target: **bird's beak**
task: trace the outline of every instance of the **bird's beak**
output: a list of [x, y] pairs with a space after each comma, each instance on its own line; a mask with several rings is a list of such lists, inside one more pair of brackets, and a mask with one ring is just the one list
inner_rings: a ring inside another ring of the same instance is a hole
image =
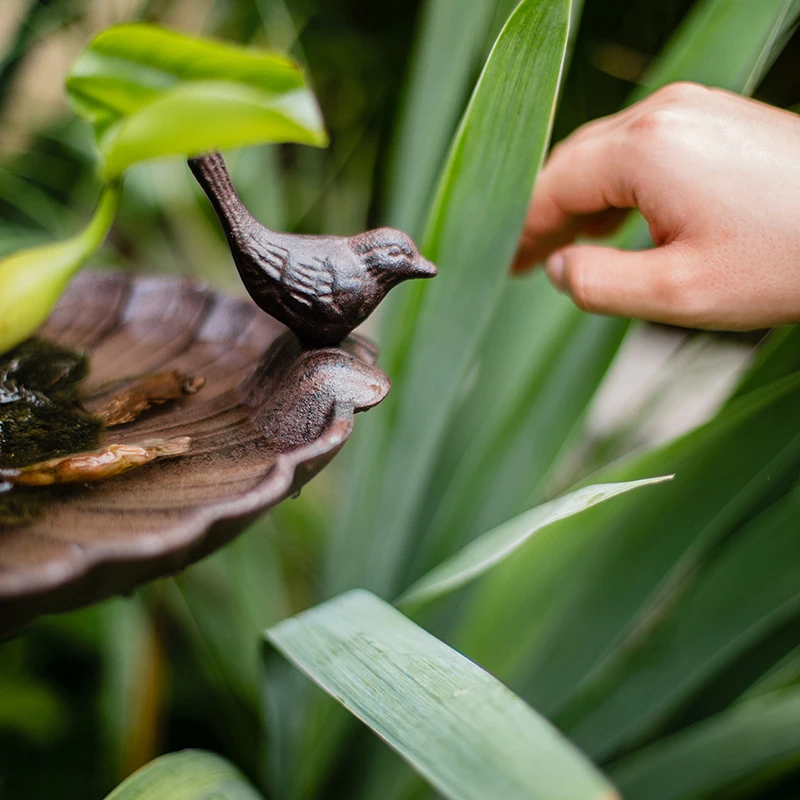
[[413, 262], [410, 277], [417, 278], [432, 278], [437, 276], [438, 272], [437, 267], [430, 261], [420, 256]]

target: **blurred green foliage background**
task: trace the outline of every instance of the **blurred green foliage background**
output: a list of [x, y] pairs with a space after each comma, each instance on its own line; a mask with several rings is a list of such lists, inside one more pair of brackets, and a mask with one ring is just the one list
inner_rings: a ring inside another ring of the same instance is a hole
[[[330, 469], [297, 502], [284, 505], [230, 547], [175, 580], [150, 585], [131, 598], [36, 623], [23, 635], [0, 646], [0, 797], [17, 799], [100, 797], [134, 769], [160, 753], [188, 747], [204, 747], [229, 756], [254, 776], [259, 768], [257, 641], [251, 633], [310, 605], [318, 594], [320, 542], [336, 493], [348, 491], [339, 471]], [[252, 212], [270, 227], [313, 233], [352, 233], [383, 222], [399, 223], [418, 235], [427, 197], [413, 209], [392, 207], [392, 183], [401, 180], [405, 166], [393, 140], [407, 85], [421, 3], [393, 0], [5, 0], [0, 11], [0, 254], [66, 235], [91, 213], [100, 185], [91, 130], [70, 113], [62, 87], [67, 70], [95, 33], [116, 22], [143, 18], [183, 30], [288, 51], [306, 65], [332, 137], [327, 151], [291, 146], [251, 148], [230, 157], [234, 181]], [[122, 208], [109, 240], [94, 264], [141, 271], [195, 275], [236, 293], [241, 291], [220, 231], [181, 159], [135, 167], [126, 180]], [[554, 130], [555, 141], [585, 121], [617, 109], [690, 8], [691, 0], [587, 0]], [[794, 36], [759, 89], [757, 97], [786, 108], [800, 101], [800, 38]], [[486, 18], [482, 49], [475, 53], [473, 79], [513, 2], [501, 0]], [[788, 626], [769, 644], [782, 653], [797, 637], [796, 626]], [[474, 81], [450, 100], [459, 112]], [[790, 797], [796, 783], [777, 788], [775, 797]], [[223, 655], [212, 642], [227, 641]], [[443, 131], [443, 147], [453, 131]]]

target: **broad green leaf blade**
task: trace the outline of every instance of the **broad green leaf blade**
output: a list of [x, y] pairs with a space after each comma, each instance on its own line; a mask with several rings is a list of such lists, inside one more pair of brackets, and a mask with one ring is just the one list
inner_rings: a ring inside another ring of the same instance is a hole
[[494, 10], [495, 0], [427, 0], [423, 7], [418, 38], [411, 60], [412, 68], [408, 76], [401, 121], [393, 147], [386, 214], [387, 222], [415, 236], [419, 233], [447, 147], [463, 108], [470, 82], [483, 46], [487, 26]]
[[321, 120], [315, 101], [309, 93], [300, 90], [275, 96], [267, 96], [249, 87], [219, 81], [179, 86], [162, 95], [134, 114], [113, 126], [102, 138], [100, 146], [106, 158], [105, 174], [108, 178], [118, 175], [137, 162], [169, 155], [195, 155], [214, 150], [270, 142], [291, 142], [322, 147], [327, 142], [321, 131]]
[[429, 601], [450, 593], [481, 576], [512, 555], [532, 537], [550, 525], [578, 514], [597, 504], [635, 489], [669, 480], [671, 475], [616, 484], [600, 484], [587, 486], [525, 512], [481, 536], [434, 569], [409, 588], [399, 600], [400, 604], [410, 606]]
[[244, 85], [272, 95], [303, 88], [303, 79], [300, 70], [292, 61], [278, 55], [261, 53], [219, 41], [195, 38], [148, 23], [129, 23], [115, 26], [99, 34], [73, 68], [67, 81], [67, 87], [78, 112], [96, 125], [107, 125], [144, 107], [166, 90], [187, 82], [227, 79], [235, 85]]
[[[466, 403], [465, 412], [452, 419], [450, 434], [436, 472], [445, 478], [432, 485], [422, 523], [431, 525], [426, 544], [440, 558], [443, 549], [456, 547], [540, 499], [544, 479], [552, 473], [579, 429], [588, 403], [598, 387], [627, 330], [627, 321], [590, 317], [573, 308], [557, 353], [547, 360], [532, 345], [528, 357], [517, 355], [517, 345], [509, 345], [505, 356], [493, 340], [509, 333], [531, 342], [547, 337], [550, 321], [545, 315], [538, 320], [534, 301], [528, 309], [520, 301], [524, 291], [510, 286], [496, 311], [478, 360], [492, 362], [492, 383], [479, 381], [472, 395], [484, 395]], [[767, 54], [775, 54], [776, 47], [797, 19], [798, 0], [769, 0], [760, 4], [745, 0], [705, 0], [697, 4], [646, 78], [646, 86], [632, 95], [631, 102], [669, 82], [691, 80], [736, 91], [751, 91], [770, 63]], [[609, 243], [613, 247], [636, 250], [651, 246], [646, 223], [636, 214]], [[414, 576], [435, 563], [427, 553], [419, 556]], [[523, 391], [516, 390], [520, 371], [527, 370]], [[478, 426], [470, 407], [479, 405], [483, 413]], [[495, 386], [511, 386], [508, 392], [497, 392]]]
[[677, 479], [644, 502], [635, 496], [619, 501], [620, 514], [596, 528], [597, 546], [581, 557], [582, 565], [573, 564], [576, 585], [559, 613], [560, 624], [536, 643], [537, 657], [525, 680], [534, 697], [546, 697], [551, 713], [582, 690], [585, 683], [602, 682], [616, 661], [616, 654], [634, 645], [640, 635], [668, 608], [690, 574], [718, 543], [764, 500], [785, 487], [800, 465], [800, 431], [796, 423], [796, 410], [800, 397], [800, 376], [748, 397], [712, 422], [668, 446], [602, 471], [596, 478], [618, 481], [653, 472], [674, 473]]
[[627, 800], [683, 800], [687, 798], [719, 796], [727, 789], [732, 790], [746, 781], [748, 787], [755, 790], [754, 776], [763, 777], [765, 783], [800, 763], [800, 688], [778, 692], [743, 703], [658, 742], [615, 763], [611, 768], [611, 773]]
[[[397, 381], [394, 400], [384, 418], [391, 426], [392, 447], [370, 454], [370, 479], [362, 483], [339, 530], [347, 533], [352, 558], [340, 558], [341, 563], [350, 562], [352, 574], [338, 583], [366, 583], [382, 594], [395, 594], [414, 544], [414, 521], [446, 423], [458, 399], [459, 388], [504, 285], [507, 267], [512, 258], [534, 180], [547, 147], [565, 53], [569, 14], [568, 0], [524, 0], [507, 22], [486, 65], [455, 138], [434, 202], [423, 249], [441, 270], [438, 278], [419, 291], [420, 301], [403, 314], [402, 325], [415, 338], [410, 350], [405, 334], [399, 334], [400, 347], [390, 348], [391, 373]], [[382, 535], [372, 537], [379, 526]]]
[[106, 800], [185, 800], [263, 800], [262, 796], [258, 793], [236, 767], [225, 759], [212, 753], [198, 750], [186, 750], [159, 757], [134, 773], [108, 795]]
[[590, 519], [578, 517], [561, 522], [557, 542], [534, 536], [516, 555], [484, 577], [459, 628], [454, 646], [522, 690], [525, 698], [550, 715], [555, 715], [590, 682], [599, 681], [615, 663], [614, 654], [628, 647], [668, 605], [683, 582], [707, 553], [765, 497], [784, 486], [800, 465], [800, 434], [795, 419], [800, 397], [800, 376], [748, 395], [707, 425], [656, 451], [629, 459], [602, 472], [594, 480], [623, 481], [649, 474], [674, 474], [676, 479], [652, 492], [635, 492], [584, 512]]
[[602, 760], [617, 750], [634, 746], [639, 736], [647, 734], [712, 680], [716, 673], [800, 613], [800, 490], [795, 490], [727, 541], [720, 555], [696, 574], [668, 614], [640, 639], [635, 648], [621, 653], [614, 669], [605, 671], [601, 682], [587, 687], [559, 717], [562, 726], [583, 750]]
[[482, 800], [486, 798], [568, 800], [617, 797], [611, 785], [584, 757], [542, 718], [488, 673], [410, 621], [387, 603], [365, 591], [355, 590], [268, 629], [267, 640], [293, 663], [366, 724], [426, 778], [441, 795], [452, 800]]
[[102, 244], [112, 223], [118, 203], [119, 187], [113, 184], [105, 189], [94, 216], [82, 232], [62, 242], [40, 246], [18, 252], [0, 260], [0, 353], [5, 352], [31, 336], [47, 319], [53, 307], [71, 278], [78, 272], [85, 262]]
[[543, 273], [536, 274], [529, 286], [509, 284], [481, 349], [476, 386], [455, 418], [435, 474], [442, 486], [431, 485], [428, 498], [430, 534], [421, 545], [417, 562], [422, 569], [430, 568], [432, 553], [452, 552], [463, 543], [544, 498], [542, 488], [560, 455], [572, 445], [572, 437], [619, 347], [628, 327], [627, 321], [611, 320], [579, 313], [567, 298], [555, 294]]
[[145, 23], [119, 25], [99, 35], [75, 65], [66, 83], [76, 111], [94, 124], [99, 146], [105, 158], [105, 176], [113, 178], [138, 161], [172, 155], [194, 155], [212, 150], [268, 142], [296, 142], [323, 147], [327, 141], [316, 100], [306, 87], [299, 68], [286, 58], [213, 41], [194, 38]]
[[[575, 318], [587, 321], [575, 325], [564, 348], [565, 359], [543, 364], [534, 348], [530, 362], [531, 386], [541, 385], [544, 390], [540, 397], [532, 395], [526, 413], [519, 417], [515, 399], [479, 386], [486, 396], [484, 425], [491, 429], [505, 431], [505, 447], [498, 438], [480, 455], [467, 455], [470, 449], [461, 447], [448, 457], [453, 476], [470, 488], [464, 492], [465, 507], [470, 507], [487, 474], [492, 491], [482, 495], [477, 503], [485, 527], [518, 512], [532, 501], [527, 492], [535, 492], [541, 477], [556, 469], [551, 449], [542, 451], [543, 464], [538, 463], [540, 437], [549, 436], [551, 429], [563, 432], [564, 442], [579, 425], [584, 409], [568, 404], [554, 404], [548, 389], [567, 368], [585, 377], [598, 362], [610, 358], [628, 323], [621, 320], [592, 318], [570, 309]], [[669, 47], [683, 55], [671, 59], [669, 68], [655, 65], [649, 86], [680, 80], [713, 82], [719, 62], [726, 64], [731, 79], [721, 84], [738, 92], [745, 88], [742, 75], [749, 74], [774, 39], [775, 20], [781, 18], [784, 1], [773, 0], [756, 6], [732, 0], [707, 0], [701, 5], [715, 11], [694, 14], [691, 25], [684, 24]], [[569, 560], [579, 557], [580, 547], [570, 556], [566, 542], [561, 552], [552, 555], [561, 565], [537, 580], [529, 578], [533, 563], [525, 559], [518, 569], [503, 565], [504, 580], [491, 581], [498, 605], [484, 598], [486, 613], [481, 617], [486, 625], [486, 663], [505, 677], [521, 667], [525, 651], [538, 636], [535, 626], [526, 626], [526, 641], [509, 632], [520, 629], [510, 618], [508, 628], [491, 622], [492, 616], [510, 608], [519, 608], [519, 621], [537, 619], [537, 625], [555, 613], [552, 596], [566, 590], [565, 576], [570, 574]], [[493, 330], [519, 329], [530, 339], [542, 337], [545, 332], [536, 330], [535, 319], [511, 299], [499, 306]], [[440, 491], [443, 512], [449, 508], [449, 536], [476, 534], [481, 531], [472, 527], [474, 516], [458, 516], [460, 489], [453, 498]], [[640, 218], [632, 218], [611, 244], [636, 250], [647, 246], [647, 227]], [[495, 359], [493, 368], [498, 386], [514, 385], [518, 364]], [[728, 48], [728, 41], [746, 31], [752, 45], [739, 52]], [[704, 49], [693, 49], [686, 44], [696, 40], [704, 42]], [[561, 583], [551, 584], [546, 575], [559, 573]], [[563, 639], [570, 639], [571, 631], [562, 627]], [[522, 482], [528, 472], [532, 476], [529, 487]], [[443, 529], [433, 527], [430, 536], [438, 536]], [[473, 443], [468, 432], [460, 438], [469, 444]], [[707, 59], [706, 50], [716, 53], [716, 60]], [[758, 21], [752, 18], [753, 9], [761, 12]], [[591, 396], [591, 386], [584, 386], [585, 396]], [[539, 594], [539, 587], [548, 586], [550, 591]], [[602, 374], [595, 374], [595, 387], [599, 384]], [[747, 69], [737, 69], [740, 59]], [[637, 478], [642, 476], [633, 472], [626, 477]], [[483, 348], [491, 353], [491, 342]], [[462, 474], [469, 468], [473, 477]], [[672, 470], [655, 467], [655, 472]], [[508, 673], [499, 664], [506, 663]]]

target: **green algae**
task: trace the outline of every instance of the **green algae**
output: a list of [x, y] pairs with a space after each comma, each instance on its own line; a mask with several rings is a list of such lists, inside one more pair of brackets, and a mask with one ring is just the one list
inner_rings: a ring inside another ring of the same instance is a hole
[[[103, 424], [81, 407], [78, 394], [79, 385], [88, 372], [88, 357], [35, 337], [0, 356], [0, 469], [16, 468], [65, 455], [97, 448]], [[7, 484], [0, 483], [0, 526], [24, 523], [30, 519], [46, 497], [41, 491], [13, 489]]]

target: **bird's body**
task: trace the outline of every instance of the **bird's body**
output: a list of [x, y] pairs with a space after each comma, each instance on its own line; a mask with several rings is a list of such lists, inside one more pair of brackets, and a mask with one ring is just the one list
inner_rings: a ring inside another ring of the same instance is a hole
[[412, 277], [434, 277], [436, 267], [421, 256], [409, 236], [390, 228], [381, 228], [351, 237], [298, 235], [275, 232], [258, 223], [242, 204], [231, 184], [224, 162], [218, 153], [189, 160], [190, 168], [212, 203], [225, 231], [240, 277], [251, 296], [262, 309], [289, 327], [304, 343], [317, 346], [337, 344], [368, 317], [392, 287]]

